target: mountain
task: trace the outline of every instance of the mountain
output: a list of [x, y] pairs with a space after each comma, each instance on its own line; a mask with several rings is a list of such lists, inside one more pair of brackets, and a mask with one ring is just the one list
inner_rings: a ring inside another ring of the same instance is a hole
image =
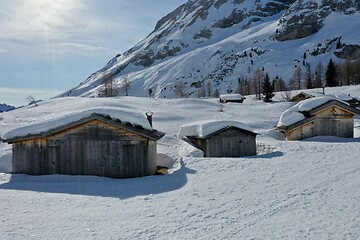
[[0, 112], [4, 112], [13, 110], [16, 108], [13, 106], [9, 105], [2, 103], [4, 104], [0, 104]]
[[212, 90], [217, 88], [221, 93], [232, 92], [238, 84], [239, 77], [250, 78], [257, 69], [264, 69], [273, 79], [276, 75], [288, 81], [293, 74], [295, 67], [302, 67], [309, 64], [314, 66], [319, 62], [327, 63], [331, 57], [337, 61], [347, 58], [356, 58], [360, 56], [360, 32], [355, 29], [360, 29], [360, 3], [356, 0], [303, 0], [273, 1], [269, 0], [261, 1], [239, 0], [190, 0], [173, 11], [158, 21], [153, 32], [135, 46], [122, 54], [117, 55], [107, 63], [105, 67], [94, 73], [76, 87], [59, 96], [82, 96], [95, 97], [101, 95], [102, 84], [104, 79], [112, 77], [114, 87], [120, 89], [125, 85], [130, 86], [129, 95], [140, 96], [148, 96], [150, 87], [155, 97], [176, 97], [176, 90], [181, 84], [191, 96], [196, 96], [202, 85], [210, 85]]

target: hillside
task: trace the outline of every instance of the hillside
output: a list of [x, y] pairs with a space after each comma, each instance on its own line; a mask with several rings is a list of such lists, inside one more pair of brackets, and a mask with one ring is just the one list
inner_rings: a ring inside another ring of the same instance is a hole
[[[292, 1], [206, 0], [189, 1], [164, 17], [157, 23], [153, 32], [131, 49], [112, 58], [105, 67], [94, 73], [76, 87], [59, 96], [81, 96], [96, 97], [101, 95], [102, 83], [104, 78], [111, 76], [115, 88], [121, 89], [126, 83], [130, 82], [129, 96], [148, 96], [149, 89], [153, 90], [153, 95], [158, 98], [175, 97], [177, 85], [183, 84], [190, 96], [197, 97], [200, 86], [210, 84], [212, 91], [217, 88], [222, 93], [234, 91], [238, 84], [238, 77], [250, 78], [256, 70], [260, 68], [269, 73], [271, 78], [278, 76], [288, 81], [293, 74], [295, 67], [306, 67], [302, 65], [310, 64], [314, 69], [317, 63], [322, 62], [325, 66], [331, 57], [336, 63], [348, 57], [357, 58], [359, 54], [360, 36], [358, 31], [353, 31], [360, 28], [359, 2], [350, 0], [342, 1], [338, 0], [322, 1], [313, 0], [299, 1]], [[120, 91], [119, 95], [124, 95], [124, 91]]]
[[[11, 147], [0, 142], [0, 177], [0, 239], [192, 239], [360, 239], [359, 215], [360, 183], [360, 163], [358, 159], [360, 152], [360, 119], [358, 115], [355, 121], [355, 139], [345, 139], [333, 137], [317, 137], [304, 141], [286, 142], [272, 128], [277, 125], [281, 113], [290, 107], [291, 103], [281, 101], [282, 97], [279, 93], [272, 104], [258, 101], [249, 96], [242, 104], [225, 104], [221, 113], [219, 103], [214, 99], [155, 99], [134, 97], [100, 98], [96, 99], [73, 97], [40, 102], [38, 107], [29, 106], [0, 114], [0, 136], [16, 128], [38, 123], [47, 124], [58, 120], [60, 116], [81, 113], [81, 109], [96, 108], [136, 112], [142, 114], [150, 110], [154, 112], [154, 128], [167, 133], [158, 143], [158, 155], [159, 161], [168, 163], [173, 174], [122, 180], [96, 177], [54, 175], [44, 176], [13, 175], [8, 172], [10, 166], [5, 166], [11, 157]], [[242, 121], [261, 135], [257, 136], [258, 156], [238, 158], [203, 158], [201, 152], [177, 137], [180, 125], [208, 119]], [[360, 97], [360, 86], [325, 89], [328, 94], [342, 93]]]

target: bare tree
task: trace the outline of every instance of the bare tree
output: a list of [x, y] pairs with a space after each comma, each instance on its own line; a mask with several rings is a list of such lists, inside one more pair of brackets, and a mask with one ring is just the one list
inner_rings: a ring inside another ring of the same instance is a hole
[[294, 87], [299, 90], [302, 88], [302, 70], [300, 66], [297, 66], [294, 71], [292, 80], [295, 85]]
[[176, 87], [176, 93], [178, 97], [183, 98], [188, 96], [186, 89], [186, 87], [182, 80], [180, 80], [178, 84], [174, 87]]
[[311, 69], [311, 66], [309, 62], [306, 67], [305, 77], [306, 87], [308, 89], [312, 89], [313, 87], [313, 77]]
[[208, 97], [211, 97], [212, 87], [210, 81], [208, 81], [207, 84], [206, 89]]
[[289, 102], [292, 97], [292, 91], [288, 89], [287, 89], [281, 93], [282, 99], [285, 101]]
[[220, 97], [220, 93], [218, 89], [216, 88], [213, 94], [214, 99], [215, 98], [219, 98]]
[[103, 86], [101, 90], [100, 95], [104, 97], [112, 97], [117, 95], [117, 91], [116, 90], [113, 86], [113, 76], [110, 72], [110, 74], [105, 75], [102, 80], [102, 84]]
[[254, 73], [254, 74], [251, 80], [252, 86], [257, 99], [261, 100], [261, 98], [262, 84], [265, 77], [264, 71], [262, 69], [258, 68]]
[[201, 83], [201, 85], [198, 91], [198, 97], [201, 98], [205, 97], [206, 96], [206, 92], [204, 83]]
[[29, 100], [29, 105], [35, 104], [33, 105], [38, 106], [37, 101], [32, 95], [29, 95], [27, 98], [28, 102]]
[[321, 62], [318, 62], [317, 66], [316, 67], [314, 81], [314, 86], [312, 87], [319, 88], [323, 87], [323, 73], [324, 69], [323, 71], [323, 66]]
[[121, 89], [123, 93], [124, 91], [125, 96], [129, 96], [130, 85], [130, 81], [128, 76], [123, 76], [122, 79], [122, 85]]
[[287, 90], [287, 86], [284, 80], [280, 77], [276, 77], [275, 82], [275, 91], [277, 91], [278, 92]]

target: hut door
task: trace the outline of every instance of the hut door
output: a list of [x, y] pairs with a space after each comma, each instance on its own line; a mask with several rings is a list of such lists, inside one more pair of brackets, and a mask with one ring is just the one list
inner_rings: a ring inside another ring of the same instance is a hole
[[124, 144], [126, 145], [122, 145], [122, 150], [123, 168], [121, 172], [122, 172], [123, 177], [132, 177], [134, 174], [134, 168], [136, 168], [136, 166], [134, 166], [134, 160], [136, 156], [135, 149], [135, 144]]

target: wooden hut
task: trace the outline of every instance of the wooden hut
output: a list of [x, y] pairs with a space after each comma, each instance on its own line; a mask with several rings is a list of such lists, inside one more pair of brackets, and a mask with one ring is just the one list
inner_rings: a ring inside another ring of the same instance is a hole
[[146, 129], [139, 125], [133, 124], [129, 122], [124, 122], [118, 119], [114, 119], [107, 115], [94, 113], [89, 116], [67, 124], [58, 126], [52, 129], [40, 133], [14, 137], [3, 140], [3, 141], [13, 145], [13, 157], [12, 161], [13, 169], [13, 173], [18, 173], [35, 175], [58, 174], [83, 175], [93, 175], [116, 178], [123, 178], [138, 177], [155, 174], [156, 170], [156, 154], [157, 150], [156, 141], [162, 137], [164, 133], [151, 129]]
[[240, 94], [224, 94], [220, 95], [220, 103], [225, 103], [232, 102], [239, 103], [243, 103], [243, 102], [246, 98]]
[[337, 100], [333, 98], [325, 97], [320, 98], [313, 98], [300, 102], [282, 114], [277, 129], [285, 135], [287, 140], [299, 140], [317, 136], [336, 136], [346, 138], [354, 138], [354, 116], [360, 112], [357, 109], [353, 108], [345, 102]]
[[315, 97], [314, 96], [304, 92], [301, 92], [297, 94], [290, 99], [290, 102], [298, 102], [311, 98]]
[[[256, 137], [257, 133], [255, 133], [248, 128], [243, 125], [236, 124], [225, 122], [219, 122], [215, 122], [215, 126], [212, 122], [208, 122], [212, 125], [209, 129], [212, 129], [209, 131], [202, 131], [203, 134], [192, 131], [190, 126], [190, 131], [185, 131], [193, 133], [190, 135], [185, 135], [183, 139], [195, 147], [203, 151], [204, 153], [204, 157], [236, 157], [249, 156], [256, 155]], [[201, 129], [196, 124], [194, 129]], [[217, 127], [216, 123], [218, 123]]]

